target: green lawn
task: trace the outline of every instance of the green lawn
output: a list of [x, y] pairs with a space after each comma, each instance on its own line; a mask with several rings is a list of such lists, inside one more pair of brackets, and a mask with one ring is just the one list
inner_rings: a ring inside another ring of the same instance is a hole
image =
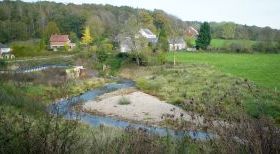
[[233, 43], [238, 44], [243, 44], [245, 46], [252, 47], [252, 44], [253, 46], [256, 42], [257, 41], [247, 40], [233, 40], [217, 39], [213, 39], [212, 38], [211, 43], [210, 45], [215, 48], [226, 48], [231, 47], [229, 46]]
[[[176, 58], [177, 62], [190, 63], [202, 63], [212, 65], [218, 69], [228, 74], [248, 79], [252, 81], [257, 85], [275, 89], [280, 90], [280, 54], [233, 54], [211, 53], [191, 53], [181, 52], [176, 54]], [[171, 61], [173, 60], [173, 55], [171, 52], [168, 56], [168, 60]]]

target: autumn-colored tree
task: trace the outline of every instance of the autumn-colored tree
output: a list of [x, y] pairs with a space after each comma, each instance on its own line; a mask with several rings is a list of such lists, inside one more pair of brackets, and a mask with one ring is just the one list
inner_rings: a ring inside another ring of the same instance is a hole
[[82, 44], [86, 45], [88, 48], [89, 50], [89, 45], [93, 40], [92, 36], [91, 35], [89, 26], [86, 26], [86, 27], [83, 34], [82, 40]]

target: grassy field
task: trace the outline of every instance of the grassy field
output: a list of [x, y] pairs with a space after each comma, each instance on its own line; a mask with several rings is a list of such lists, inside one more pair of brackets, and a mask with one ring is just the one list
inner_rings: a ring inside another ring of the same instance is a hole
[[[269, 88], [273, 88], [275, 90], [279, 91], [280, 87], [280, 55], [276, 54], [232, 54], [210, 53], [190, 53], [182, 52], [180, 53], [176, 53], [176, 58], [177, 62], [192, 64], [206, 64], [213, 65], [217, 69], [228, 74], [243, 78], [248, 79], [253, 82], [257, 85]], [[168, 56], [168, 60], [171, 61], [173, 60], [173, 55], [171, 52]]]
[[280, 106], [278, 102], [280, 101], [279, 93], [269, 88], [256, 87], [252, 82], [220, 71], [213, 66], [205, 64], [179, 64], [174, 67], [171, 65], [156, 66], [139, 68], [128, 68], [122, 70], [121, 75], [126, 78], [130, 78], [136, 81], [136, 86], [140, 89], [147, 93], [157, 97], [169, 103], [181, 106], [183, 109], [204, 115], [204, 117], [212, 117], [220, 119], [230, 119], [234, 117], [238, 117], [244, 110], [251, 115], [255, 117], [259, 117], [262, 115], [267, 115], [280, 120]]
[[226, 48], [230, 46], [232, 43], [239, 44], [243, 44], [250, 47], [256, 43], [256, 41], [246, 40], [233, 40], [217, 39], [213, 39], [212, 38], [211, 43], [210, 45], [215, 48], [223, 48], [227, 47]]

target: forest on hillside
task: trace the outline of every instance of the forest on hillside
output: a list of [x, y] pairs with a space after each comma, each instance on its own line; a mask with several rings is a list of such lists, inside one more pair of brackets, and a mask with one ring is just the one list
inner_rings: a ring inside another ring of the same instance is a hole
[[76, 37], [79, 38], [82, 36], [82, 32], [85, 26], [89, 25], [93, 36], [97, 39], [102, 37], [111, 38], [115, 36], [121, 32], [126, 24], [129, 18], [136, 18], [138, 22], [141, 26], [149, 28], [152, 31], [157, 34], [160, 27], [164, 25], [169, 34], [172, 29], [175, 29], [171, 27], [177, 25], [176, 29], [184, 30], [185, 26], [184, 22], [173, 16], [167, 14], [160, 10], [151, 11], [139, 9], [135, 9], [128, 7], [117, 7], [109, 5], [104, 5], [86, 4], [82, 5], [68, 4], [66, 5], [61, 3], [45, 2], [27, 3], [19, 1], [13, 2], [9, 1], [0, 2], [0, 42], [7, 43], [17, 40], [25, 40], [37, 38], [44, 38], [49, 36], [49, 33], [55, 32], [63, 34], [71, 34], [72, 39]]
[[[27, 2], [3, 0], [5, 1], [0, 2], [0, 43], [9, 43], [13, 41], [35, 39], [48, 39], [51, 33], [69, 34], [74, 41], [81, 38], [83, 29], [89, 24], [91, 31], [96, 40], [103, 38], [113, 38], [124, 30], [130, 17], [137, 19], [137, 23], [142, 27], [148, 28], [158, 36], [163, 26], [165, 28], [167, 36], [170, 37], [175, 35], [182, 36], [188, 27], [192, 26], [199, 30], [200, 22], [185, 22], [180, 19], [161, 10], [155, 10], [151, 11], [142, 9], [135, 9], [127, 6], [119, 7], [108, 5], [85, 4], [81, 5], [47, 2], [25, 3]], [[231, 39], [242, 39], [258, 41], [280, 41], [280, 31], [269, 27], [259, 28], [261, 27], [253, 26], [241, 25], [229, 22], [224, 22], [220, 23], [210, 22], [212, 38]]]

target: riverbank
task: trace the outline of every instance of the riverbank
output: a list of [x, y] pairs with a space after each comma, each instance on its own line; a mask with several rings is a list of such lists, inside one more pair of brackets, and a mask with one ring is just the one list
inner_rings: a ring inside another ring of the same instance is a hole
[[[160, 101], [157, 97], [144, 93], [133, 88], [128, 89], [124, 89], [102, 95], [95, 100], [86, 102], [81, 108], [83, 111], [94, 114], [100, 115], [104, 115], [130, 121], [134, 121], [147, 124], [154, 125], [165, 125], [167, 120], [173, 120], [178, 122], [183, 121], [189, 122], [193, 125], [203, 125], [203, 118], [194, 114], [189, 113], [174, 105], [166, 103], [165, 101]], [[125, 104], [121, 103], [125, 102]]]

